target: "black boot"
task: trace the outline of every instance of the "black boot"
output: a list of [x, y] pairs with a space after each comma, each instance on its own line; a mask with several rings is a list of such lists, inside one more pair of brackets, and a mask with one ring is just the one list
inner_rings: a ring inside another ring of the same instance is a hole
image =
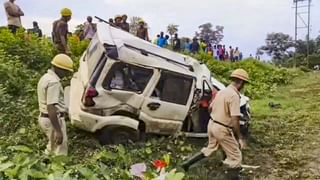
[[181, 166], [186, 172], [187, 172], [190, 166], [201, 160], [205, 158], [205, 155], [201, 152], [199, 153], [198, 153], [191, 157], [187, 160], [182, 163]]

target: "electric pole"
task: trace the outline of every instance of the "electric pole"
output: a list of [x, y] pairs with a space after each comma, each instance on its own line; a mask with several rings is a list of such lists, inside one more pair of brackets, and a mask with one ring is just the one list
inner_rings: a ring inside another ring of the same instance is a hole
[[294, 44], [295, 48], [294, 59], [294, 68], [296, 68], [296, 56], [297, 42], [298, 28], [297, 30], [298, 24], [298, 0], [295, 0], [294, 4], [295, 2], [295, 39]]
[[311, 0], [308, 0], [308, 26], [307, 41], [307, 67], [309, 67], [309, 63], [310, 47], [310, 14], [311, 4]]
[[[293, 0], [295, 7], [292, 8], [295, 8], [295, 40], [294, 44], [295, 44], [294, 63], [294, 67], [296, 67], [296, 59], [298, 35], [298, 30], [301, 29], [307, 29], [306, 44], [307, 42], [307, 50], [306, 57], [307, 65], [309, 68], [309, 63], [310, 45], [310, 33], [311, 29], [310, 26], [311, 20], [310, 22], [311, 4], [311, 0]], [[306, 21], [304, 15], [307, 14], [307, 23]], [[302, 26], [299, 25], [298, 20], [299, 19], [302, 25]], [[304, 3], [307, 1], [307, 4]]]

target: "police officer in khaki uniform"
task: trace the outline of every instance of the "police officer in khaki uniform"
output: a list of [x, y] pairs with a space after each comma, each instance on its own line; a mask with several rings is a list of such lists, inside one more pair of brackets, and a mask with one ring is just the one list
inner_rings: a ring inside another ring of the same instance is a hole
[[240, 148], [244, 147], [244, 141], [240, 132], [240, 94], [239, 92], [249, 80], [248, 74], [245, 70], [241, 69], [237, 69], [231, 74], [232, 82], [227, 88], [218, 92], [215, 98], [212, 102], [209, 108], [211, 111], [211, 119], [208, 125], [208, 132], [209, 142], [207, 147], [202, 149], [201, 152], [192, 157], [188, 160], [183, 163], [182, 166], [187, 171], [191, 165], [204, 158], [210, 156], [213, 152], [217, 151], [220, 146], [226, 154], [226, 159], [222, 162], [228, 166], [230, 172], [240, 171], [241, 167], [242, 156]]
[[42, 129], [48, 138], [48, 142], [46, 152], [47, 154], [60, 155], [67, 155], [68, 151], [67, 140], [66, 126], [64, 117], [66, 110], [64, 99], [64, 92], [63, 87], [61, 83], [61, 79], [70, 75], [73, 70], [73, 62], [70, 57], [64, 54], [60, 54], [55, 56], [51, 63], [52, 67], [46, 74], [42, 76], [38, 84], [37, 90], [39, 107], [40, 113], [39, 120], [39, 124]]

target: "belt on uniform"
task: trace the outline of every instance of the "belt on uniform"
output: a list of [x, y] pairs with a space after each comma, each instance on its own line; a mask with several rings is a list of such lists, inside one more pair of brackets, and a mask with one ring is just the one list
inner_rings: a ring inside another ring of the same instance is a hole
[[234, 129], [233, 128], [229, 126], [215, 120], [213, 120], [213, 122], [220, 125], [230, 129]]
[[[40, 117], [47, 118], [49, 118], [49, 114], [44, 113], [40, 113]], [[64, 117], [64, 113], [61, 113], [60, 111], [59, 115], [60, 117]]]

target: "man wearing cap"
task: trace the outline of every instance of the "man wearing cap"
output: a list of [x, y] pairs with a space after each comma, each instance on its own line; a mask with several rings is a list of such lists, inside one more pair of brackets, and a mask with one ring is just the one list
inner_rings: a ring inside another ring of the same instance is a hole
[[122, 22], [122, 16], [118, 15], [116, 16], [115, 17], [115, 21], [114, 25], [117, 27], [121, 28]]
[[121, 29], [128, 32], [130, 31], [130, 28], [129, 23], [125, 22], [127, 21], [127, 15], [123, 15], [122, 18], [122, 20]]
[[211, 104], [209, 108], [211, 112], [211, 119], [208, 125], [208, 132], [209, 142], [207, 147], [202, 149], [201, 152], [195, 155], [188, 160], [183, 163], [182, 166], [187, 171], [191, 165], [204, 158], [210, 156], [213, 152], [217, 151], [220, 146], [225, 153], [227, 158], [223, 162], [228, 168], [228, 172], [227, 174], [228, 178], [233, 178], [237, 179], [241, 168], [242, 155], [240, 150], [244, 145], [244, 141], [242, 136], [240, 132], [240, 115], [241, 117], [240, 108], [240, 91], [249, 80], [248, 74], [245, 70], [241, 69], [236, 69], [231, 75], [232, 83], [225, 89], [218, 92]]
[[16, 1], [14, 0], [10, 0], [4, 3], [4, 7], [6, 12], [8, 23], [8, 27], [11, 31], [11, 32], [15, 34], [18, 29], [22, 27], [21, 18], [21, 16], [24, 16], [24, 12], [21, 10], [19, 6], [14, 3]]
[[148, 30], [145, 26], [145, 22], [143, 20], [139, 20], [139, 28], [137, 30], [137, 37], [138, 37], [144, 40], [149, 41]]
[[71, 9], [65, 8], [61, 10], [61, 18], [58, 20], [54, 21], [53, 26], [52, 35], [53, 41], [59, 53], [67, 54], [69, 55], [71, 54], [70, 50], [68, 46], [68, 37], [67, 39], [68, 33], [68, 23], [71, 19], [72, 13]]
[[67, 155], [68, 151], [67, 140], [66, 126], [64, 117], [66, 110], [64, 99], [64, 92], [63, 87], [61, 83], [61, 79], [65, 78], [73, 72], [73, 62], [70, 57], [64, 54], [60, 54], [55, 56], [51, 62], [52, 66], [45, 75], [42, 76], [38, 83], [37, 89], [38, 99], [40, 114], [38, 121], [41, 128], [47, 136], [48, 140], [46, 151], [47, 154], [60, 155]]

